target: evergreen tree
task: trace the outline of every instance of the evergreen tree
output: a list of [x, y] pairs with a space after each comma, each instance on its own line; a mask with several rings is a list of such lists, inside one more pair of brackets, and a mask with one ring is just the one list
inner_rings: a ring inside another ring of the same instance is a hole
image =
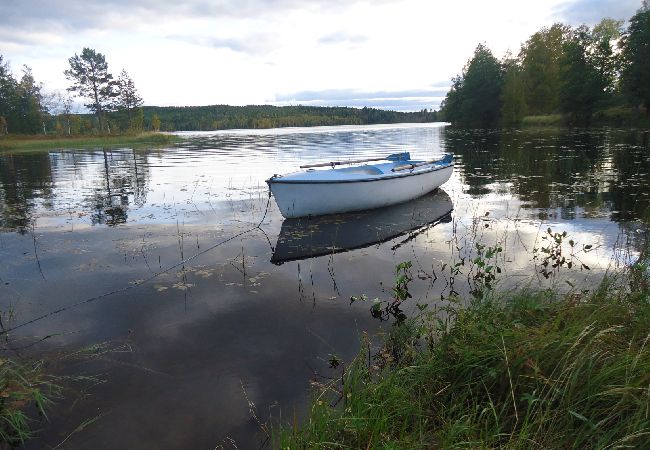
[[501, 65], [485, 45], [479, 44], [475, 50], [474, 55], [464, 68], [462, 75], [454, 79], [452, 88], [447, 95], [444, 103], [445, 119], [463, 126], [476, 127], [491, 127], [497, 125], [500, 117], [501, 99], [501, 90], [503, 82], [503, 73]]
[[132, 130], [142, 129], [142, 124], [142, 113], [138, 114], [136, 110], [143, 105], [143, 100], [139, 95], [136, 89], [133, 81], [124, 68], [117, 79], [117, 94], [116, 103], [118, 110], [125, 111], [128, 117], [128, 128]]
[[14, 124], [14, 130], [19, 133], [36, 134], [42, 129], [45, 134], [44, 124], [47, 111], [43, 104], [42, 85], [36, 82], [31, 69], [27, 66], [23, 66], [23, 74], [17, 86], [16, 95], [16, 103], [18, 122]]
[[70, 69], [64, 71], [66, 78], [74, 84], [68, 89], [89, 100], [85, 106], [89, 108], [97, 117], [100, 131], [103, 131], [103, 116], [104, 112], [109, 111], [116, 95], [115, 90], [115, 82], [112, 75], [108, 71], [108, 67], [104, 55], [95, 51], [94, 49], [84, 48], [80, 57], [76, 53], [74, 57], [69, 58]]
[[633, 102], [638, 105], [640, 103], [646, 107], [646, 111], [650, 116], [650, 83], [649, 79], [650, 69], [650, 0], [644, 0], [643, 5], [630, 20], [630, 24], [622, 40], [622, 71], [621, 75], [623, 88]]
[[4, 59], [2, 55], [0, 55], [0, 118], [2, 118], [3, 129], [5, 134], [12, 130], [13, 124], [15, 117], [15, 107], [17, 86], [17, 82], [12, 74], [9, 62]]

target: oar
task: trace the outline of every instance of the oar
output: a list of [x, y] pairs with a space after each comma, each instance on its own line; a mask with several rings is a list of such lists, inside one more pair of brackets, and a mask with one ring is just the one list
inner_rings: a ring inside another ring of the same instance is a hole
[[409, 170], [420, 166], [427, 165], [442, 161], [439, 159], [433, 159], [435, 160], [431, 160], [417, 163], [409, 164], [401, 166], [398, 166], [392, 169], [393, 172], [405, 170]]
[[388, 159], [385, 157], [376, 157], [378, 158], [361, 159], [357, 160], [343, 161], [336, 161], [324, 163], [317, 163], [313, 164], [301, 165], [300, 168], [307, 168], [320, 167], [331, 166], [351, 164], [366, 162], [385, 160]]

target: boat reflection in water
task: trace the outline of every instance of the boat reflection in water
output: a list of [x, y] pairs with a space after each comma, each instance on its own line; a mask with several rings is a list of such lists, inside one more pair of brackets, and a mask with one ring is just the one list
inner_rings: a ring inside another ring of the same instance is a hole
[[370, 246], [410, 233], [418, 234], [438, 224], [451, 221], [452, 201], [448, 194], [439, 188], [434, 192], [408, 202], [382, 208], [365, 211], [284, 220], [271, 260], [275, 264], [332, 254]]

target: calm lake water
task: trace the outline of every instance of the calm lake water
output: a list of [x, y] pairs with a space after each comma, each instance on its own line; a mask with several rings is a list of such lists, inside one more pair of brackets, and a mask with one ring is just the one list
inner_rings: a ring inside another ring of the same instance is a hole
[[[370, 317], [373, 298], [389, 299], [396, 263], [413, 260], [410, 310], [417, 302], [435, 309], [452, 290], [464, 294], [472, 290], [476, 244], [504, 248], [492, 264], [500, 268], [496, 290], [529, 284], [589, 289], [604, 271], [635, 260], [647, 236], [645, 225], [650, 219], [650, 156], [647, 131], [629, 130], [458, 131], [436, 124], [184, 133], [185, 142], [168, 148], [62, 150], [0, 155], [0, 295], [3, 329], [11, 331], [3, 344], [5, 354], [43, 357], [56, 374], [94, 377], [73, 383], [65, 398], [54, 405], [37, 439], [26, 444], [30, 448], [142, 448], [257, 448], [267, 439], [258, 422], [304, 416], [310, 399], [310, 381], [329, 374], [328, 355], [349, 359], [357, 352], [360, 334], [391, 326]], [[447, 152], [455, 154], [456, 166], [452, 179], [437, 192], [398, 207], [320, 219], [284, 221], [263, 181], [274, 173], [288, 172], [305, 163], [382, 155], [409, 150], [414, 157], [433, 158]], [[549, 244], [542, 237], [549, 227], [577, 242], [573, 267], [546, 278], [540, 274], [542, 259], [533, 257], [535, 249]], [[363, 294], [370, 300], [350, 302], [350, 297]], [[461, 272], [452, 277], [455, 264]]]

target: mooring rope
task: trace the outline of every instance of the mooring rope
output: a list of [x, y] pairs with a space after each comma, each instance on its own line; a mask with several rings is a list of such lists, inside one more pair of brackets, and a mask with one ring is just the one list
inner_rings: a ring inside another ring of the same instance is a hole
[[270, 205], [271, 197], [270, 189], [269, 191], [266, 206], [262, 218], [256, 225], [245, 230], [217, 243], [165, 269], [155, 273], [146, 279], [133, 282], [129, 285], [115, 290], [82, 300], [72, 304], [62, 307], [10, 328], [0, 331], [0, 335], [5, 335], [13, 331], [54, 315], [110, 296], [128, 291], [150, 282], [158, 277], [175, 269], [222, 245], [238, 238], [257, 229], [261, 230], [261, 226], [265, 219]]

